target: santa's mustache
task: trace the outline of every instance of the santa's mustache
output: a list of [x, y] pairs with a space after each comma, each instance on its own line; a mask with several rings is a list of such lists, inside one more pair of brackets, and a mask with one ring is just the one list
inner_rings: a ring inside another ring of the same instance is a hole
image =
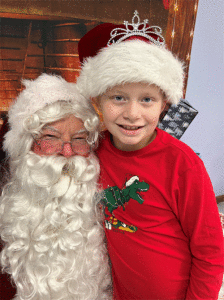
[[79, 156], [75, 156], [68, 158], [61, 156], [40, 156], [32, 152], [30, 152], [25, 159], [29, 174], [28, 175], [34, 184], [40, 187], [50, 187], [53, 185], [58, 183], [61, 178], [69, 177], [77, 183], [86, 183], [92, 180], [97, 176], [99, 172], [99, 168], [98, 164], [94, 155], [92, 154], [88, 157]]

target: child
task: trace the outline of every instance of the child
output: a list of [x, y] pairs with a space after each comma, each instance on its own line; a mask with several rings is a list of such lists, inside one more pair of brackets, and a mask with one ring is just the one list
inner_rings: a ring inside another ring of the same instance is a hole
[[82, 70], [77, 82], [79, 88], [86, 97], [92, 97], [103, 115], [103, 120], [107, 129], [98, 151], [101, 167], [101, 183], [104, 189], [105, 219], [105, 228], [113, 275], [114, 299], [123, 300], [173, 299], [177, 300], [208, 299], [217, 299], [222, 280], [223, 266], [223, 236], [216, 201], [211, 182], [202, 161], [188, 146], [156, 127], [166, 102], [177, 104], [182, 95], [183, 85], [183, 65], [164, 46], [164, 40], [158, 27], [148, 27], [147, 22], [141, 23], [136, 11], [131, 23], [122, 25], [102, 24], [89, 31], [79, 42], [79, 51]]

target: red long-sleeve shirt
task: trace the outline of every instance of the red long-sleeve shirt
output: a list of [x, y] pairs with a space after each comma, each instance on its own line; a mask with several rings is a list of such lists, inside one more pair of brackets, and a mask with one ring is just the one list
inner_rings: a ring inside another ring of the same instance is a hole
[[114, 300], [130, 300], [169, 299], [182, 300], [205, 299], [216, 300], [221, 286], [224, 260], [223, 255], [223, 235], [215, 197], [210, 179], [202, 161], [188, 146], [158, 128], [157, 135], [154, 141], [144, 148], [136, 151], [124, 152], [115, 148], [110, 141], [110, 136], [107, 131], [98, 151], [101, 167], [101, 183], [105, 191], [105, 224], [108, 249], [112, 265], [114, 292]]

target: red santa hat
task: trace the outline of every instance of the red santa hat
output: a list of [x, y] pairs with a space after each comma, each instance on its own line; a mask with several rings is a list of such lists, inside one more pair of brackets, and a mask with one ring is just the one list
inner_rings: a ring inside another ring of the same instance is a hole
[[165, 93], [167, 98], [170, 103], [177, 104], [182, 96], [183, 92], [183, 84], [184, 78], [183, 65], [170, 51], [165, 48], [165, 41], [161, 34], [161, 28], [147, 25], [148, 19], [141, 23], [136, 10], [131, 24], [125, 21], [123, 25], [116, 25], [108, 23], [100, 24], [88, 32], [80, 41], [78, 47], [80, 61], [82, 64], [80, 75], [77, 80], [77, 86], [83, 95], [88, 98], [95, 97], [104, 93], [107, 89], [123, 83], [140, 82], [144, 82], [158, 86]]

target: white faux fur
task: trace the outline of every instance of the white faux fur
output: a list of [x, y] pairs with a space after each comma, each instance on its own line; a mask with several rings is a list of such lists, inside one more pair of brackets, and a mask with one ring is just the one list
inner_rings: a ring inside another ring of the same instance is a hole
[[183, 92], [183, 87], [184, 75], [182, 63], [169, 51], [163, 47], [161, 47], [138, 40], [132, 40], [116, 44], [110, 46], [102, 49], [96, 56], [87, 58], [82, 67], [81, 73], [77, 81], [77, 85], [81, 93], [88, 98], [95, 97], [104, 93], [107, 89], [126, 82], [145, 82], [150, 84], [154, 84], [161, 88], [166, 95], [170, 103], [177, 104], [182, 96]]
[[32, 114], [46, 106], [46, 105], [51, 104], [59, 100], [64, 100], [72, 103], [74, 99], [79, 102], [81, 102], [85, 110], [85, 107], [89, 108], [89, 102], [80, 95], [74, 83], [69, 83], [65, 81], [62, 77], [54, 75], [43, 74], [33, 81], [27, 80], [22, 81], [26, 88], [20, 93], [15, 102], [10, 109], [8, 114], [9, 118], [10, 130], [6, 135], [4, 143], [4, 148], [8, 153], [11, 157], [15, 153], [15, 149], [19, 143], [21, 139], [21, 135], [23, 131], [23, 123], [28, 117], [32, 117]]

